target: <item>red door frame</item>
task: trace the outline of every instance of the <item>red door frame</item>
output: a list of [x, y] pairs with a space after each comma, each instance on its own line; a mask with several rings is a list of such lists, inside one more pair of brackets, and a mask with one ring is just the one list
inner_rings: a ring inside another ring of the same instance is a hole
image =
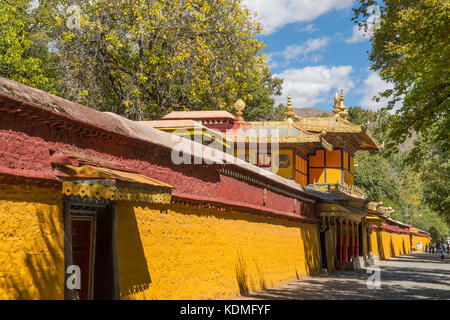
[[73, 264], [79, 266], [81, 271], [81, 290], [74, 290], [74, 299], [87, 300], [93, 300], [95, 255], [96, 233], [97, 214], [95, 211], [79, 210], [71, 210], [72, 234], [72, 252]]

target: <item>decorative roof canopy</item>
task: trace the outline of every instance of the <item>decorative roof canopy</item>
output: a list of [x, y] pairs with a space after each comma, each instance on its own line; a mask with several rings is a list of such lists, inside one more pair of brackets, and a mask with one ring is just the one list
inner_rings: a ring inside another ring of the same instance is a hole
[[169, 120], [190, 119], [194, 120], [209, 119], [228, 119], [233, 120], [236, 118], [232, 114], [226, 111], [222, 110], [214, 110], [212, 111], [174, 111], [166, 115], [161, 119], [165, 120]]
[[323, 135], [307, 132], [296, 126], [294, 122], [278, 121], [272, 121], [268, 122], [245, 122], [237, 129], [229, 132], [223, 137], [228, 141], [240, 142], [239, 141], [248, 142], [289, 143], [296, 144], [309, 143], [314, 143], [331, 151], [333, 147], [330, 143], [325, 140]]
[[[337, 147], [336, 143], [341, 144], [346, 140], [345, 134], [352, 136], [348, 141], [352, 140], [352, 150], [372, 150], [379, 151], [380, 147], [379, 143], [371, 135], [367, 130], [367, 126], [361, 126], [353, 124], [348, 121], [348, 113], [344, 101], [343, 91], [341, 88], [341, 94], [336, 93], [334, 99], [335, 104], [334, 104], [333, 109], [334, 117], [296, 117], [297, 121], [295, 123], [296, 126], [306, 131], [311, 132], [320, 133], [325, 131], [328, 135], [327, 137], [331, 143]], [[334, 136], [334, 138], [330, 140], [330, 136]]]
[[174, 187], [141, 174], [100, 167], [88, 166], [75, 167], [70, 165], [66, 165], [59, 168], [59, 175], [63, 180], [63, 187], [62, 191], [64, 199], [80, 202], [106, 203], [119, 200], [135, 201], [151, 203], [170, 203], [171, 199], [171, 191]]

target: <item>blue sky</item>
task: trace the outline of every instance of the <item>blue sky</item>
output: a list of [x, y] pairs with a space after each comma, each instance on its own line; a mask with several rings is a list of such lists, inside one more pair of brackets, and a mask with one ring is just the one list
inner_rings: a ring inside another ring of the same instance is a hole
[[346, 106], [357, 105], [370, 109], [376, 110], [386, 105], [386, 101], [382, 100], [378, 103], [372, 100], [373, 96], [389, 87], [377, 74], [369, 70], [368, 52], [370, 48], [370, 36], [359, 30], [352, 21], [354, 0], [243, 0], [244, 5], [258, 14], [256, 19], [264, 25], [264, 32], [257, 37], [266, 44], [265, 54], [269, 57], [268, 62], [272, 73], [284, 79], [282, 96], [275, 99], [277, 103], [286, 101], [287, 95], [291, 95], [294, 107], [317, 107], [328, 110], [332, 109], [334, 93], [342, 88], [345, 96], [345, 102]]

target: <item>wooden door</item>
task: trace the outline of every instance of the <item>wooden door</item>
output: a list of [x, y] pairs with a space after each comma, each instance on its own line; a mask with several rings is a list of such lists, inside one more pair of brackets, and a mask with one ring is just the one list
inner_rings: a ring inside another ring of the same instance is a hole
[[81, 279], [81, 288], [74, 291], [74, 299], [86, 300], [93, 299], [93, 283], [95, 256], [95, 213], [88, 214], [72, 213], [72, 254], [73, 264], [79, 266]]

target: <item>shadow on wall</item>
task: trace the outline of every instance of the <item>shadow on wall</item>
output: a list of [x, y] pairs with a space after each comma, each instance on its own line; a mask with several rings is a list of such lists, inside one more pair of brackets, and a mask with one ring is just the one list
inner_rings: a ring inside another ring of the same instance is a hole
[[133, 295], [147, 290], [152, 282], [147, 262], [142, 244], [140, 233], [133, 207], [133, 203], [129, 202], [119, 202], [118, 209], [117, 234], [118, 240], [117, 244], [119, 272], [120, 292], [121, 297]]
[[[16, 230], [7, 230], [6, 234], [15, 236], [15, 232], [24, 232], [19, 228], [31, 226], [26, 232], [26, 235], [19, 235], [17, 240], [14, 244], [15, 247], [10, 249], [7, 256], [7, 268], [0, 271], [4, 276], [0, 278], [0, 288], [5, 291], [7, 296], [2, 298], [20, 300], [25, 300], [38, 299], [42, 300], [51, 299], [64, 299], [64, 271], [62, 206], [57, 206], [53, 203], [44, 204], [42, 203], [28, 203], [24, 206], [22, 201], [14, 200], [17, 204], [17, 208], [25, 209], [29, 209], [29, 205], [36, 207], [36, 211], [30, 210], [22, 212], [23, 218], [30, 222], [28, 219], [36, 219], [36, 222], [23, 225], [15, 225]], [[14, 222], [20, 223], [21, 219], [13, 216]], [[46, 208], [41, 208], [46, 205], [50, 205]]]
[[238, 248], [237, 253], [237, 259], [235, 267], [236, 273], [236, 278], [238, 283], [239, 291], [241, 295], [245, 295], [249, 294], [250, 291], [248, 286], [248, 282], [247, 267], [244, 258], [242, 254], [242, 250]]
[[261, 268], [255, 258], [254, 261], [257, 272], [259, 285], [259, 287], [262, 289], [266, 289], [267, 287], [267, 281], [266, 281], [263, 269]]
[[393, 241], [392, 239], [392, 235], [391, 234], [390, 241], [390, 257], [395, 257], [396, 255], [396, 254]]
[[320, 272], [319, 263], [319, 249], [318, 238], [319, 236], [317, 226], [314, 226], [314, 228], [300, 228], [301, 237], [303, 241], [305, 258], [306, 274], [316, 274]]
[[[303, 248], [300, 241], [291, 241], [290, 246], [297, 242], [299, 247], [292, 250], [300, 252], [304, 249], [306, 262], [300, 255], [294, 262], [291, 257], [282, 257], [287, 261], [292, 262], [292, 269], [285, 268], [282, 272], [270, 269], [280, 261], [269, 261], [260, 256], [264, 249], [263, 242], [267, 235], [257, 232], [273, 225], [278, 227], [273, 229], [274, 235], [281, 232], [279, 226], [289, 227], [293, 235], [298, 231], [299, 223], [295, 222], [228, 210], [221, 210], [172, 204], [170, 206], [142, 204], [118, 201], [118, 244], [119, 270], [121, 297], [135, 299], [163, 299], [184, 298], [192, 296], [203, 298], [212, 298], [233, 297], [238, 293], [245, 295], [252, 291], [274, 285], [299, 275], [303, 270], [296, 271], [294, 267], [299, 267], [309, 273], [319, 270], [317, 227], [308, 225], [302, 226]], [[157, 246], [163, 239], [180, 248], [173, 248], [167, 245]], [[272, 248], [269, 254], [282, 253]], [[240, 234], [253, 241], [246, 241], [239, 237]], [[216, 245], [218, 249], [223, 247], [224, 252], [213, 249]], [[187, 291], [176, 292], [185, 286]], [[196, 274], [197, 270], [202, 270], [201, 275]], [[226, 256], [221, 255], [226, 251]]]
[[385, 259], [385, 253], [382, 239], [382, 235], [380, 231], [376, 231], [377, 243], [378, 249], [379, 259]]

